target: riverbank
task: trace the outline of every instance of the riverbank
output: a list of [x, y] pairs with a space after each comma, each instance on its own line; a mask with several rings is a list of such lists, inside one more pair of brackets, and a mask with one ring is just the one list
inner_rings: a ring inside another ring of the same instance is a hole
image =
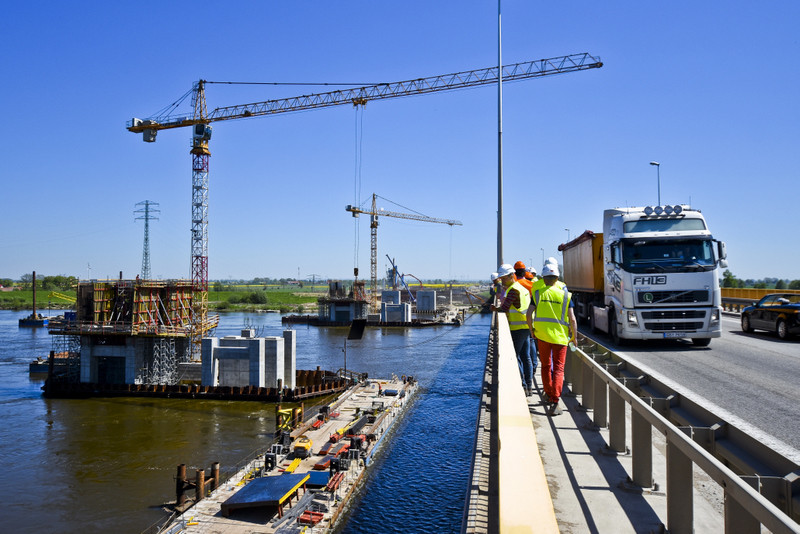
[[[312, 313], [317, 311], [317, 299], [325, 294], [318, 288], [307, 291], [292, 289], [274, 288], [261, 289], [255, 288], [243, 288], [208, 292], [209, 306], [210, 311], [227, 312], [245, 312], [262, 313], [267, 312], [290, 313]], [[74, 309], [74, 304], [66, 299], [74, 301], [77, 293], [73, 290], [57, 292], [38, 288], [36, 292], [36, 310], [46, 316], [48, 310], [57, 313], [64, 310]], [[19, 290], [18, 291], [0, 292], [0, 309], [16, 311], [33, 309], [33, 290]]]

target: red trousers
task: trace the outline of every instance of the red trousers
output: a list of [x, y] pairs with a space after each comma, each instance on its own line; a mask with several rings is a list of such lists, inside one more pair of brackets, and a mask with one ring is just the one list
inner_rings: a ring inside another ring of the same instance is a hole
[[537, 338], [537, 342], [539, 353], [539, 358], [541, 365], [541, 373], [544, 391], [548, 396], [551, 402], [557, 402], [560, 398], [563, 385], [565, 364], [567, 349], [567, 345], [552, 344]]

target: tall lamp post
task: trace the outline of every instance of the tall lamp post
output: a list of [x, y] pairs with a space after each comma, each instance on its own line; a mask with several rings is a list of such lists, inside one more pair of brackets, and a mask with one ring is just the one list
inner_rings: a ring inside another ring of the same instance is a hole
[[567, 231], [568, 237], [567, 242], [571, 241], [570, 240], [570, 229], [566, 228], [565, 229], [566, 233]]
[[542, 248], [540, 248], [542, 256], [542, 265], [544, 265], [544, 260], [545, 262], [544, 255], [544, 249]]
[[652, 166], [656, 166], [657, 170], [658, 196], [658, 203], [659, 207], [661, 205], [660, 196], [660, 163], [655, 161], [651, 161], [650, 164]]
[[498, 167], [497, 230], [497, 265], [503, 264], [503, 154], [502, 131], [502, 80], [503, 76], [501, 38], [501, 0], [498, 0], [498, 85]]

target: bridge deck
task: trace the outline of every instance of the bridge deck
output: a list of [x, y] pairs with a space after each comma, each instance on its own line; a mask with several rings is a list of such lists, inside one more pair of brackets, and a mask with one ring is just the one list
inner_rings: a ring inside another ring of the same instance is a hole
[[[608, 429], [596, 429], [590, 414], [581, 408], [576, 397], [570, 395], [567, 387], [561, 401], [562, 415], [551, 417], [546, 415], [542, 402], [541, 378], [537, 377], [537, 392], [528, 398], [529, 408], [560, 532], [564, 534], [592, 533], [611, 534], [662, 532], [662, 525], [667, 525], [666, 498], [662, 490], [666, 487], [665, 443], [658, 432], [653, 433], [653, 465], [654, 487], [649, 491], [636, 491], [627, 481], [632, 469], [631, 455], [613, 455], [606, 449], [609, 441]], [[703, 483], [704, 474], [695, 470], [694, 514], [695, 532], [724, 532], [722, 494], [713, 483]]]

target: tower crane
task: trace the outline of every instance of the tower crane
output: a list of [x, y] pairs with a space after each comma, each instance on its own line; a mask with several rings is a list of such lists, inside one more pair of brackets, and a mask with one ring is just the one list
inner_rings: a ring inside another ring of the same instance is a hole
[[[494, 67], [390, 83], [384, 83], [343, 90], [216, 108], [209, 112], [206, 105], [205, 86], [211, 83], [231, 83], [200, 80], [174, 104], [166, 107], [165, 111], [145, 119], [134, 118], [125, 124], [128, 131], [142, 134], [144, 142], [155, 142], [157, 133], [162, 130], [186, 127], [192, 127], [192, 140], [190, 152], [192, 160], [192, 201], [191, 256], [193, 290], [195, 294], [191, 322], [193, 326], [192, 339], [193, 350], [198, 351], [201, 336], [214, 325], [208, 321], [208, 194], [211, 123], [221, 121], [299, 111], [345, 104], [362, 105], [369, 101], [426, 94], [435, 92], [487, 85], [496, 83], [502, 74], [502, 82], [510, 82], [603, 67], [599, 58], [583, 53], [502, 66], [502, 72], [498, 67]], [[177, 112], [177, 107], [191, 95], [191, 114]]]
[[426, 222], [446, 224], [450, 226], [458, 225], [462, 225], [461, 221], [456, 220], [436, 218], [414, 213], [404, 213], [377, 209], [376, 201], [377, 195], [373, 193], [371, 210], [367, 211], [352, 205], [348, 205], [344, 208], [353, 214], [353, 217], [357, 217], [361, 214], [365, 214], [370, 215], [371, 243], [370, 268], [370, 304], [374, 313], [377, 307], [377, 239], [378, 217], [381, 216], [398, 218]]

